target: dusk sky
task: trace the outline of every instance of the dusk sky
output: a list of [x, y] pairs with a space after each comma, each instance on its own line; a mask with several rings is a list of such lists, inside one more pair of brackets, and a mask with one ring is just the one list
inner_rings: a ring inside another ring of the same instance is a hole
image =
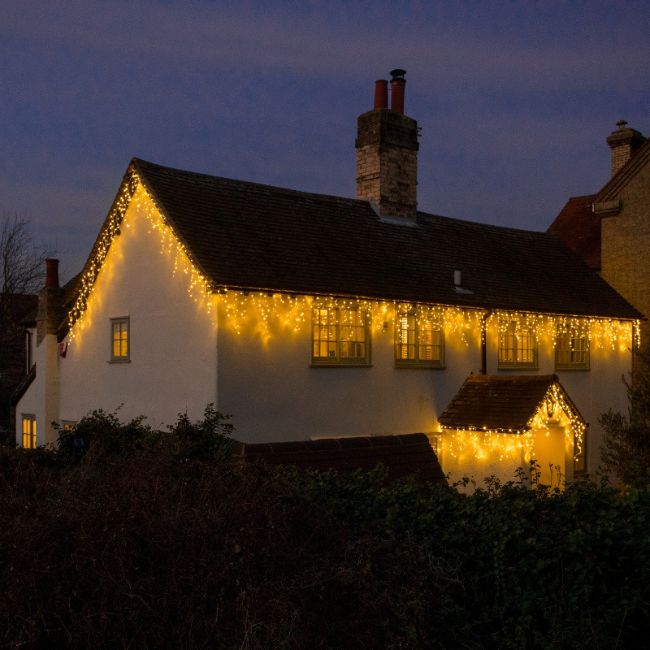
[[605, 139], [620, 118], [650, 136], [650, 2], [377, 2], [121, 2], [0, 0], [0, 110], [3, 137], [0, 182], [0, 209], [28, 214], [38, 240], [58, 251], [65, 280], [82, 268], [132, 156], [182, 169], [308, 191], [354, 197], [356, 118], [372, 107], [374, 82], [399, 66], [407, 71], [405, 113], [419, 122], [420, 132], [418, 207], [427, 212], [510, 227], [545, 230], [569, 197], [596, 191], [609, 179], [610, 155]]

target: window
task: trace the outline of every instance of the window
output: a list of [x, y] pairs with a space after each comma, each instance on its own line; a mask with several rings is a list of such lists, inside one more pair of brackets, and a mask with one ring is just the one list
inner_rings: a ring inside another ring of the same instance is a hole
[[498, 367], [503, 369], [514, 368], [529, 368], [533, 369], [537, 368], [537, 343], [533, 333], [530, 329], [523, 327], [516, 321], [512, 321], [507, 323], [500, 323], [499, 329], [500, 331]]
[[590, 365], [589, 338], [578, 334], [579, 333], [558, 329], [555, 348], [555, 365], [556, 369], [589, 369]]
[[368, 310], [353, 306], [346, 306], [345, 308], [333, 307], [315, 307], [312, 311], [312, 330], [313, 334], [312, 365], [331, 365], [370, 365], [370, 334], [369, 329], [370, 315]]
[[129, 321], [129, 316], [120, 318], [111, 319], [111, 356], [110, 360], [113, 362], [128, 362], [130, 359]]
[[25, 448], [32, 449], [36, 448], [36, 420], [34, 415], [22, 414], [22, 446]]
[[444, 337], [442, 327], [433, 320], [416, 311], [398, 312], [395, 331], [395, 366], [402, 368], [414, 367], [429, 368], [444, 367]]

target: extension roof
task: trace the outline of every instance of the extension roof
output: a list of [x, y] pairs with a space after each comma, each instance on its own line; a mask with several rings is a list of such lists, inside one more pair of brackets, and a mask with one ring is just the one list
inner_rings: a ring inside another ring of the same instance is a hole
[[262, 460], [271, 465], [282, 465], [296, 467], [301, 470], [309, 469], [323, 471], [333, 469], [342, 473], [349, 473], [357, 470], [366, 471], [373, 469], [381, 462], [387, 469], [389, 479], [403, 478], [417, 473], [421, 479], [444, 485], [446, 481], [438, 460], [426, 435], [422, 433], [389, 436], [336, 438], [327, 438], [307, 441], [249, 444], [241, 444], [232, 455], [250, 461]]
[[593, 212], [592, 203], [597, 195], [571, 197], [546, 232], [558, 235], [580, 258], [582, 258], [593, 270], [601, 270], [601, 216]]
[[520, 432], [530, 430], [529, 422], [536, 412], [550, 387], [555, 384], [561, 392], [565, 401], [572, 409], [576, 417], [582, 419], [580, 413], [562, 387], [556, 375], [520, 376], [498, 375], [477, 375], [471, 374], [439, 418], [439, 423], [443, 428], [458, 429], [483, 429], [512, 432]]
[[[154, 164], [134, 157], [123, 181], [122, 189], [137, 174], [164, 217], [203, 274], [216, 286], [246, 290], [363, 298], [381, 300], [625, 319], [639, 319], [643, 316], [580, 259], [556, 235], [486, 225], [417, 212], [417, 228], [380, 218], [368, 201], [302, 192], [184, 171]], [[454, 270], [462, 271], [462, 293], [454, 285]], [[110, 223], [110, 213], [96, 242]], [[98, 242], [85, 267], [89, 270]]]

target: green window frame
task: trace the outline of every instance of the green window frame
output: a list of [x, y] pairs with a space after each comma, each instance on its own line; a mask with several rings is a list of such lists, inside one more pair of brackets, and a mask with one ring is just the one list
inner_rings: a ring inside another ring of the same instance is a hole
[[371, 315], [369, 310], [355, 305], [345, 305], [344, 307], [320, 306], [312, 307], [312, 366], [370, 366], [370, 331]]
[[526, 327], [522, 327], [518, 321], [509, 321], [505, 323], [500, 323], [499, 333], [498, 369], [538, 369], [538, 347], [536, 338], [532, 330]]
[[444, 331], [440, 323], [416, 310], [398, 311], [395, 326], [395, 368], [444, 368]]
[[590, 342], [588, 336], [581, 336], [574, 332], [568, 331], [558, 327], [555, 345], [555, 368], [558, 370], [590, 370]]
[[111, 327], [111, 351], [110, 362], [130, 362], [130, 320], [128, 316], [124, 317], [114, 318], [110, 319]]
[[32, 449], [36, 449], [36, 419], [34, 414], [22, 414], [22, 444], [23, 448]]

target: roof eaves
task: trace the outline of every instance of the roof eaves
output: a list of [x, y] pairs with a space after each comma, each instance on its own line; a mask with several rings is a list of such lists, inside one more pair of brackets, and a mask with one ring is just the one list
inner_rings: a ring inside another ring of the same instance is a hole
[[[75, 282], [66, 301], [66, 314], [64, 319], [57, 331], [57, 338], [60, 343], [66, 336], [70, 329], [70, 313], [73, 308], [81, 286], [82, 279], [88, 275], [92, 266], [93, 262], [99, 253], [103, 236], [110, 227], [115, 210], [119, 210], [119, 202], [125, 193], [125, 189], [131, 184], [135, 171], [134, 163], [135, 159], [132, 159], [123, 177], [122, 181], [96, 239], [92, 249], [80, 274], [74, 278]], [[125, 213], [129, 205], [134, 192], [132, 192], [129, 197], [128, 204], [123, 208]], [[97, 277], [93, 280], [93, 284]]]
[[184, 251], [192, 263], [199, 271], [204, 278], [209, 278], [214, 285], [217, 281], [201, 264], [192, 251], [187, 241], [185, 241], [174, 222], [173, 218], [169, 214], [147, 177], [145, 172], [139, 163], [139, 158], [133, 158], [131, 164], [135, 167], [138, 177], [167, 225], [171, 228], [175, 236], [181, 244]]

